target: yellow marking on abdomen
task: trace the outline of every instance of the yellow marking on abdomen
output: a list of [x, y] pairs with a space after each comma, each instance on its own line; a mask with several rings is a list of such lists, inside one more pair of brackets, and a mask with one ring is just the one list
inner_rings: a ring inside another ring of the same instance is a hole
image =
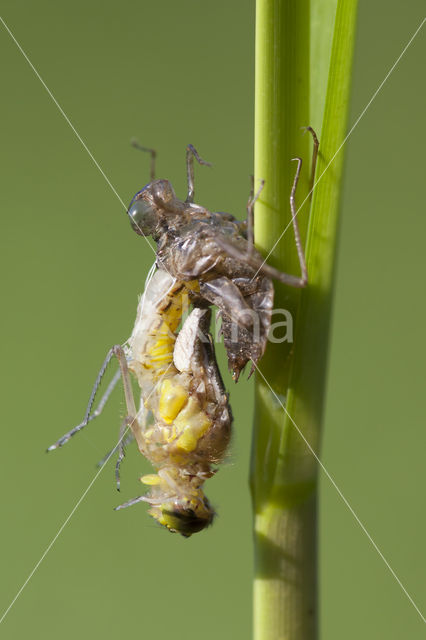
[[212, 422], [201, 408], [197, 400], [192, 395], [185, 406], [174, 421], [174, 426], [179, 436], [176, 443], [179, 448], [187, 452], [190, 452], [196, 449], [198, 442], [212, 424]]
[[153, 332], [151, 346], [147, 349], [144, 360], [144, 366], [149, 369], [153, 369], [152, 375], [156, 378], [164, 373], [166, 369], [170, 366], [173, 360], [173, 351], [176, 339], [175, 332], [182, 318], [183, 304], [184, 297], [187, 297], [187, 290], [197, 290], [198, 285], [197, 281], [189, 281], [187, 284], [179, 283], [176, 287], [176, 292], [172, 289], [164, 301], [163, 308], [158, 308], [158, 313], [162, 321], [160, 327]]
[[167, 424], [171, 424], [186, 403], [188, 398], [188, 392], [182, 385], [174, 383], [173, 379], [167, 378], [162, 382], [159, 401], [159, 412], [160, 416]]

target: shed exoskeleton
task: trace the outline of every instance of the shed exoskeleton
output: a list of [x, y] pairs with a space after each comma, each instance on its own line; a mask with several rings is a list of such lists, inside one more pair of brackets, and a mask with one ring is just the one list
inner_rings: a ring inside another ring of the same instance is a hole
[[[197, 281], [199, 290], [189, 293], [195, 301], [200, 298], [206, 302], [217, 307], [222, 318], [222, 331], [230, 368], [236, 381], [249, 360], [254, 363], [252, 369], [264, 353], [271, 321], [274, 292], [272, 278], [294, 287], [304, 287], [307, 282], [307, 272], [304, 254], [301, 243], [295, 208], [295, 193], [302, 163], [301, 158], [296, 158], [297, 168], [290, 198], [292, 221], [302, 276], [290, 275], [279, 271], [264, 262], [261, 255], [253, 246], [253, 209], [263, 185], [256, 194], [251, 194], [247, 207], [247, 220], [242, 222], [229, 213], [214, 212], [194, 203], [194, 158], [201, 164], [209, 164], [202, 160], [193, 146], [188, 144], [187, 157], [188, 192], [185, 202], [178, 199], [170, 182], [163, 179], [154, 179], [154, 155], [152, 155], [151, 182], [136, 194], [129, 205], [128, 214], [133, 230], [140, 235], [153, 237], [157, 244], [157, 265], [182, 282]], [[313, 131], [309, 128], [313, 136], [315, 152], [318, 147], [318, 141]], [[154, 152], [135, 143], [141, 150]]]

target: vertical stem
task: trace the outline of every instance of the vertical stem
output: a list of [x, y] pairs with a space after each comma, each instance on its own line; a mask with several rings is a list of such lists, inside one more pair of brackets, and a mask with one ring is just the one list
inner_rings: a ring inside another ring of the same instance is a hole
[[[286, 396], [293, 350], [291, 341], [280, 344], [270, 344], [260, 366], [267, 382], [257, 375], [253, 471], [253, 494], [255, 514], [254, 636], [256, 640], [283, 638], [311, 638], [315, 620], [313, 611], [315, 599], [315, 543], [316, 521], [313, 493], [316, 471], [310, 464], [307, 472], [299, 464], [300, 446], [285, 466], [285, 473], [277, 484], [276, 470], [281, 442], [286, 435], [283, 431], [283, 412], [268, 385], [282, 398]], [[308, 160], [310, 140], [301, 129], [309, 124], [309, 54], [310, 0], [258, 0], [256, 14], [255, 177], [265, 179], [265, 186], [256, 208], [255, 228], [257, 245], [266, 256], [291, 219], [289, 196], [296, 166], [291, 160], [296, 155]], [[290, 227], [269, 259], [270, 263], [290, 273], [299, 274], [300, 269], [297, 258], [293, 231]], [[276, 284], [274, 308], [287, 310], [295, 321], [301, 291]], [[308, 193], [309, 169], [307, 165], [298, 184], [297, 198], [300, 202]], [[298, 218], [303, 240], [306, 235], [308, 217], [306, 212]], [[307, 489], [310, 499], [301, 501], [297, 494]]]
[[[337, 227], [338, 202], [343, 159], [341, 150], [333, 161], [332, 169], [321, 174], [344, 138], [349, 91], [356, 9], [356, 0], [337, 0], [321, 0], [330, 7], [322, 13], [324, 20], [336, 17], [323, 126], [320, 137], [321, 151], [316, 177], [321, 179], [315, 190], [309, 227], [307, 253], [309, 285], [303, 292], [276, 286], [275, 308], [289, 311], [293, 320], [294, 342], [269, 344], [256, 379], [255, 418], [251, 480], [255, 520], [254, 640], [313, 640], [318, 634], [316, 589], [317, 583], [317, 462], [310, 448], [318, 453], [323, 405]], [[255, 228], [257, 245], [266, 255], [291, 220], [288, 201], [295, 168], [291, 158], [299, 154], [305, 161], [305, 173], [296, 193], [299, 207], [306, 197], [309, 173], [309, 140], [299, 129], [310, 123], [309, 105], [310, 69], [309, 51], [310, 9], [309, 0], [257, 0], [256, 41], [255, 176], [265, 179], [265, 187], [256, 208]], [[290, 227], [268, 261], [285, 272], [299, 273], [294, 236]], [[309, 206], [308, 200], [298, 216], [303, 236], [306, 231]], [[313, 105], [313, 114], [322, 113], [326, 88], [325, 79], [321, 105]], [[321, 60], [321, 67], [325, 75], [328, 69], [328, 61]], [[324, 55], [329, 56], [330, 47], [323, 47]], [[316, 94], [321, 96], [315, 77]], [[321, 29], [321, 16], [315, 28]]]
[[[296, 167], [292, 159], [297, 156], [308, 159], [310, 138], [301, 129], [309, 124], [309, 14], [310, 0], [258, 0], [256, 11], [256, 55], [255, 140], [255, 175], [257, 180], [265, 179], [265, 185], [256, 207], [256, 244], [266, 256], [291, 219], [289, 197]], [[300, 273], [294, 242], [294, 236], [291, 229], [284, 236], [268, 260], [275, 266], [285, 264], [289, 273]], [[276, 288], [276, 300], [293, 312], [296, 308], [300, 293], [288, 287], [282, 286]], [[303, 171], [298, 188], [298, 199], [306, 198], [308, 190], [308, 173]], [[298, 216], [302, 237], [306, 234], [308, 216]]]

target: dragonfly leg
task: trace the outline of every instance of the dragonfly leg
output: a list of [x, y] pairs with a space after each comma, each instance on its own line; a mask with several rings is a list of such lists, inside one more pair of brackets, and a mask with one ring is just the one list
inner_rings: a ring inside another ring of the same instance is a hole
[[[68, 432], [46, 450], [51, 451], [60, 447], [67, 443], [73, 436], [84, 428], [90, 421], [99, 416], [119, 379], [122, 378], [126, 401], [128, 415], [134, 418], [136, 415], [136, 411], [131, 384], [130, 377], [124, 352], [120, 345], [116, 345], [110, 349], [106, 357], [96, 378], [89, 400], [85, 415], [83, 421]], [[99, 404], [92, 414], [92, 409], [96, 395], [106, 370], [111, 360], [115, 356], [119, 359], [120, 370], [115, 375], [108, 387]]]
[[313, 140], [313, 151], [311, 163], [311, 173], [309, 187], [309, 196], [312, 200], [312, 194], [314, 183], [315, 173], [318, 155], [319, 145], [319, 141], [315, 131], [311, 126], [307, 126], [304, 131], [308, 131], [311, 133]]
[[248, 247], [247, 252], [249, 256], [253, 253], [254, 241], [254, 206], [259, 197], [262, 190], [264, 186], [265, 181], [261, 180], [260, 186], [255, 195], [254, 192], [254, 178], [255, 177], [251, 176], [251, 188], [249, 198], [247, 205], [247, 235]]
[[223, 276], [204, 282], [200, 282], [200, 292], [204, 299], [215, 305], [220, 311], [231, 317], [239, 325], [249, 329], [253, 326], [253, 315], [257, 315], [244, 298], [239, 288], [228, 278]]
[[189, 144], [186, 148], [186, 157], [187, 175], [188, 191], [186, 201], [186, 203], [194, 203], [194, 157], [200, 165], [211, 166], [211, 163], [205, 161], [201, 158], [196, 150], [193, 145]]
[[98, 404], [96, 408], [90, 415], [88, 421], [90, 421], [98, 417], [102, 412], [109, 398], [121, 377], [121, 371], [117, 370], [109, 384], [106, 390]]
[[137, 149], [150, 154], [151, 156], [150, 174], [150, 178], [151, 182], [155, 180], [156, 158], [157, 154], [156, 150], [141, 145], [136, 139], [131, 139], [131, 145]]
[[[102, 467], [113, 455], [119, 451], [119, 443], [117, 443], [114, 447], [107, 452], [102, 459], [98, 462], [96, 466], [98, 467]], [[134, 436], [132, 432], [131, 432], [124, 438], [123, 443], [123, 447], [125, 448], [134, 440]]]
[[138, 497], [130, 499], [130, 500], [114, 508], [115, 511], [132, 506], [140, 502], [145, 502], [147, 501], [145, 496], [138, 496]]
[[[247, 251], [248, 261], [255, 268], [269, 276], [292, 286], [299, 287], [304, 287], [307, 283], [307, 272], [305, 256], [303, 251], [297, 219], [297, 212], [295, 204], [295, 195], [300, 174], [302, 163], [301, 158], [293, 158], [298, 164], [290, 195], [290, 205], [292, 217], [292, 223], [294, 231], [297, 250], [302, 276], [298, 278], [280, 271], [264, 263], [260, 266], [256, 266], [255, 261], [250, 260], [254, 243], [254, 205], [262, 190], [264, 184], [263, 180], [255, 196], [252, 197], [254, 189], [252, 188], [247, 207], [247, 231], [248, 247]], [[319, 147], [319, 141], [315, 131], [310, 125], [304, 129], [311, 133], [313, 140], [313, 151], [311, 165], [311, 173], [309, 189], [309, 197], [312, 198], [312, 194]], [[232, 252], [235, 257], [238, 257], [233, 247]]]
[[132, 387], [130, 375], [125, 354], [121, 345], [116, 345], [113, 349], [114, 354], [118, 360], [121, 373], [126, 404], [127, 414], [120, 427], [118, 447], [118, 459], [116, 463], [115, 472], [117, 485], [117, 489], [120, 490], [120, 476], [119, 474], [120, 466], [125, 454], [125, 446], [123, 442], [124, 437], [128, 429], [130, 428], [138, 444], [141, 445], [139, 425]]
[[120, 469], [121, 463], [125, 456], [125, 448], [134, 440], [134, 436], [132, 432], [125, 437], [126, 431], [131, 425], [131, 419], [127, 416], [122, 422], [120, 426], [118, 442], [113, 449], [109, 450], [101, 460], [97, 463], [97, 467], [101, 467], [108, 462], [113, 455], [118, 452], [118, 456], [115, 467], [115, 473], [117, 489], [119, 492], [120, 488]]
[[[248, 251], [244, 252], [236, 246], [232, 244], [223, 236], [218, 235], [215, 240], [224, 251], [230, 256], [248, 264], [258, 273], [262, 273], [269, 277], [294, 287], [301, 288], [305, 287], [307, 283], [307, 271], [305, 257], [301, 242], [300, 234], [297, 219], [297, 213], [295, 203], [295, 195], [302, 165], [302, 160], [299, 158], [293, 158], [298, 163], [290, 196], [290, 206], [292, 217], [292, 223], [294, 231], [297, 251], [302, 274], [300, 277], [285, 273], [269, 265], [258, 256]], [[263, 183], [254, 198], [254, 202], [260, 193]]]
[[115, 467], [115, 473], [117, 490], [120, 491], [120, 469], [121, 463], [125, 456], [125, 441], [124, 437], [128, 429], [132, 427], [132, 422], [136, 418], [131, 418], [128, 415], [122, 422], [120, 426], [119, 435], [119, 440], [117, 445], [118, 455]]
[[299, 280], [299, 286], [302, 287], [306, 286], [308, 280], [306, 262], [304, 251], [302, 246], [298, 222], [297, 219], [297, 213], [295, 201], [295, 195], [300, 175], [302, 164], [302, 159], [297, 157], [292, 159], [292, 160], [297, 162], [297, 167], [295, 176], [290, 195], [290, 206], [296, 246], [301, 270], [302, 276]]

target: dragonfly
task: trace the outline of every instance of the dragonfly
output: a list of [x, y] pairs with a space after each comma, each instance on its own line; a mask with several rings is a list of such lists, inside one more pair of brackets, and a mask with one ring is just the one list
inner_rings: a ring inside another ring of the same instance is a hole
[[[232, 414], [227, 393], [217, 364], [212, 336], [210, 332], [211, 306], [215, 304], [222, 316], [222, 330], [230, 368], [236, 381], [249, 360], [255, 365], [265, 350], [273, 302], [273, 277], [294, 287], [304, 287], [307, 281], [306, 265], [296, 218], [295, 194], [302, 163], [299, 157], [290, 199], [294, 230], [302, 275], [298, 277], [280, 272], [264, 262], [253, 244], [253, 209], [263, 184], [255, 195], [253, 187], [247, 206], [247, 218], [243, 223], [230, 214], [210, 211], [194, 203], [194, 158], [201, 164], [207, 164], [191, 144], [186, 151], [188, 190], [186, 201], [178, 200], [169, 181], [155, 179], [155, 151], [134, 143], [138, 148], [151, 153], [151, 182], [134, 196], [127, 211], [132, 227], [139, 235], [152, 236], [157, 243], [156, 262], [148, 275], [131, 336], [123, 345], [116, 345], [109, 350], [95, 382], [83, 421], [49, 447], [48, 451], [58, 449], [101, 414], [115, 385], [122, 380], [126, 405], [126, 415], [120, 427], [119, 443], [100, 464], [117, 451], [116, 476], [117, 488], [120, 488], [120, 467], [127, 443], [134, 438], [142, 455], [150, 461], [156, 472], [140, 478], [150, 491], [118, 506], [117, 510], [142, 502], [148, 503], [150, 516], [170, 531], [188, 537], [208, 527], [216, 514], [204, 492], [204, 482], [215, 474], [226, 453], [231, 438]], [[94, 410], [95, 398], [108, 365], [115, 356], [120, 367]], [[137, 408], [132, 387], [132, 376], [138, 381], [140, 400]], [[188, 317], [182, 320], [189, 303], [193, 308]]]

